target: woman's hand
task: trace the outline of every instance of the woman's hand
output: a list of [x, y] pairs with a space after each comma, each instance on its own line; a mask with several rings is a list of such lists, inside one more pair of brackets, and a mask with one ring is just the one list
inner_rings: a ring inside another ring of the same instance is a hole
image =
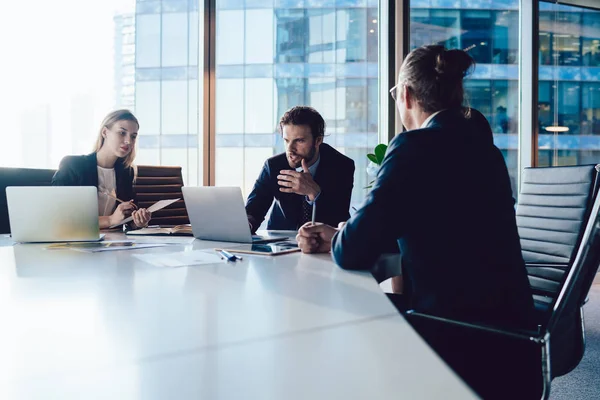
[[133, 199], [132, 201], [124, 202], [119, 204], [116, 209], [110, 217], [110, 226], [118, 224], [127, 217], [131, 216], [133, 212], [137, 209], [137, 206], [133, 203]]
[[143, 208], [132, 212], [133, 220], [133, 222], [136, 228], [140, 228], [147, 227], [149, 222], [151, 218], [151, 214], [147, 209]]

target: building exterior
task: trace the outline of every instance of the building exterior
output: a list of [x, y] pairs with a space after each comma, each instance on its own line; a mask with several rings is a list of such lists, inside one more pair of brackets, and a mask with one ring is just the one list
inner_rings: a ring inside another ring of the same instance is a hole
[[124, 108], [130, 109], [134, 107], [135, 79], [135, 15], [130, 13], [125, 14], [117, 14], [114, 18], [115, 31], [114, 40], [114, 75], [115, 109]]
[[200, 50], [199, 45], [199, 23], [198, 0], [184, 0], [142, 1], [138, 0], [136, 4], [135, 25], [135, 112], [140, 122], [140, 130], [139, 151], [137, 159], [138, 164], [170, 165], [182, 165], [186, 184], [196, 185], [202, 183], [202, 155], [200, 126], [201, 104], [198, 100], [202, 94], [201, 82], [198, 78], [202, 65], [199, 61]]

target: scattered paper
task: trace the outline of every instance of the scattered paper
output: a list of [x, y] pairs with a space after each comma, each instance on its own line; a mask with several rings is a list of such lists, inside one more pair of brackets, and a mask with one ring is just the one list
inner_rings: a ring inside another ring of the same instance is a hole
[[159, 247], [165, 246], [168, 244], [160, 243], [137, 243], [134, 241], [103, 241], [99, 242], [71, 242], [54, 244], [44, 248], [48, 250], [65, 250], [65, 249], [92, 253], [97, 252], [124, 250], [132, 250], [144, 248]]
[[177, 267], [192, 266], [212, 264], [223, 263], [222, 257], [218, 254], [211, 250], [195, 250], [193, 251], [187, 251], [171, 253], [141, 254], [135, 254], [133, 256], [143, 261], [158, 267]]

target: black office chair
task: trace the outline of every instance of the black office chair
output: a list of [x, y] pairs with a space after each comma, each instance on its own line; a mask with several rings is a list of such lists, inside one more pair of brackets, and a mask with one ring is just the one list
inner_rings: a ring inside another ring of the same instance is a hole
[[547, 309], [558, 293], [566, 271], [572, 263], [581, 240], [594, 198], [598, 192], [600, 177], [600, 165], [584, 165], [578, 166], [534, 168], [524, 168], [522, 175], [521, 191], [517, 207], [517, 223], [521, 240], [522, 254], [527, 266], [527, 271], [537, 308], [543, 310]]
[[139, 207], [147, 208], [159, 200], [179, 198], [182, 199], [152, 214], [149, 224], [166, 225], [172, 225], [189, 224], [189, 219], [183, 198], [182, 191], [183, 181], [181, 167], [161, 166], [145, 166], [141, 165], [136, 167], [136, 178], [134, 184], [134, 190], [136, 194], [136, 201]]
[[574, 368], [580, 361], [583, 355], [584, 342], [582, 309], [600, 264], [600, 195], [596, 197], [572, 264], [549, 311], [540, 322], [539, 330], [535, 332], [508, 330], [447, 319], [411, 311], [406, 314], [407, 320], [429, 344], [471, 387], [477, 394], [486, 399], [497, 399], [517, 398], [521, 399], [548, 398], [552, 379]]
[[6, 191], [6, 187], [11, 186], [50, 186], [55, 170], [51, 169], [10, 168], [0, 168], [0, 234], [10, 233], [10, 227], [8, 213]]

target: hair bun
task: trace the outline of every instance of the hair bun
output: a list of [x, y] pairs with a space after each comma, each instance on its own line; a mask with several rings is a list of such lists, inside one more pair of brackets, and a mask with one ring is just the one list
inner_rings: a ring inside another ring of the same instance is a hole
[[439, 78], [450, 79], [462, 79], [469, 73], [474, 64], [474, 60], [469, 54], [462, 50], [452, 49], [454, 50], [448, 50], [442, 49], [440, 53], [437, 54], [436, 59], [435, 71]]

